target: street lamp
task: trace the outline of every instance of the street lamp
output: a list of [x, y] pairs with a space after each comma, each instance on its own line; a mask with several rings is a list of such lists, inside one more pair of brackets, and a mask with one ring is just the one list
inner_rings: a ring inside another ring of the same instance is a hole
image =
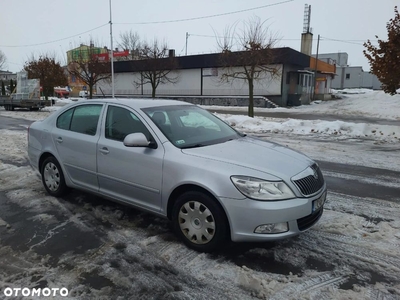
[[111, 48], [111, 78], [112, 94], [112, 98], [116, 97], [115, 96], [114, 78], [114, 70], [113, 61], [114, 63], [113, 54], [113, 44], [112, 27], [112, 13], [111, 4], [111, 0], [109, 0], [110, 12], [110, 20], [109, 22], [110, 26], [110, 30]]

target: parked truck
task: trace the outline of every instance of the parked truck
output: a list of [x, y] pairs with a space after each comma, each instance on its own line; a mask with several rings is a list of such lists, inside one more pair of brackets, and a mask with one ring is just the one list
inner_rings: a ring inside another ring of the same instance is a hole
[[40, 79], [28, 79], [27, 72], [23, 71], [17, 73], [17, 86], [15, 90], [8, 96], [0, 96], [0, 106], [4, 106], [5, 110], [13, 110], [16, 108], [27, 108], [31, 110], [38, 110], [43, 107], [44, 107], [45, 101], [40, 98]]

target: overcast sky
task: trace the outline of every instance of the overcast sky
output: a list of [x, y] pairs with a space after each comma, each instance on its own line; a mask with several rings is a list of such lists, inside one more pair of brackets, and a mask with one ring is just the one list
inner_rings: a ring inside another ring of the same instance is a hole
[[[308, 0], [304, 1], [294, 0], [290, 1], [282, 0], [165, 0], [139, 1], [135, 0], [112, 0], [112, 14], [114, 49], [118, 44], [120, 33], [134, 30], [144, 39], [150, 40], [154, 38], [165, 39], [171, 49], [175, 49], [177, 55], [185, 55], [186, 32], [189, 33], [187, 55], [213, 52], [217, 51], [215, 32], [222, 33], [226, 26], [246, 20], [253, 16], [257, 16], [266, 21], [271, 31], [278, 34], [281, 38], [278, 46], [287, 46], [300, 51], [300, 39], [303, 28], [304, 5], [308, 4], [312, 6], [311, 20], [314, 36], [313, 53], [316, 52], [317, 34], [322, 36], [319, 53], [338, 52], [347, 52], [349, 56], [349, 64], [353, 66], [362, 66], [366, 72], [370, 68], [362, 53], [362, 42], [368, 39], [375, 39], [375, 35], [387, 39], [386, 23], [394, 16], [394, 5], [400, 4], [398, 0]], [[14, 72], [22, 69], [24, 63], [33, 54], [37, 56], [43, 53], [55, 53], [62, 64], [66, 63], [66, 52], [82, 43], [89, 43], [90, 39], [100, 46], [110, 46], [110, 12], [109, 0], [34, 0], [20, 0], [6, 1], [0, 2], [0, 48], [5, 54], [8, 60], [7, 69]], [[172, 21], [192, 18], [198, 19], [176, 22], [156, 23], [162, 21]], [[229, 14], [229, 13], [244, 10], [248, 11]], [[267, 7], [249, 10], [261, 6]], [[205, 17], [224, 14], [221, 16]]]

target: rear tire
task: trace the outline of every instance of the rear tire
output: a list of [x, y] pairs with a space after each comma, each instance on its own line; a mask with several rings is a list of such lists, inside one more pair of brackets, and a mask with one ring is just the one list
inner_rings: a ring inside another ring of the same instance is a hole
[[222, 247], [229, 236], [229, 226], [224, 212], [215, 199], [204, 193], [196, 191], [190, 191], [184, 193], [178, 197], [173, 207], [172, 214], [172, 220], [174, 228], [177, 234], [189, 248], [202, 252], [210, 252]]
[[60, 197], [66, 194], [70, 190], [66, 185], [64, 176], [61, 168], [58, 162], [55, 157], [51, 156], [46, 158], [43, 164], [41, 169], [42, 181], [45, 188], [48, 193], [52, 196], [56, 197]]

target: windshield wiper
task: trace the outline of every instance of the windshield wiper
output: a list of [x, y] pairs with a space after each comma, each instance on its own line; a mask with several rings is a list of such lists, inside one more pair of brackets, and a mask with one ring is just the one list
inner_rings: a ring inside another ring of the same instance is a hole
[[181, 149], [197, 148], [200, 147], [207, 146], [204, 144], [199, 144], [201, 143], [189, 146], [182, 147]]

